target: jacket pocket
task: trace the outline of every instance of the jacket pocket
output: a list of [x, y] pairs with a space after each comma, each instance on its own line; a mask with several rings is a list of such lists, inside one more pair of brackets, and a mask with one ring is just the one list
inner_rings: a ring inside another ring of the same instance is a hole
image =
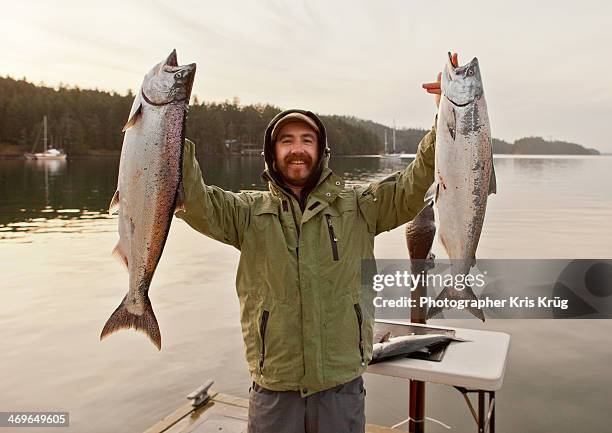
[[337, 241], [338, 241], [335, 234], [332, 222], [332, 218], [330, 214], [325, 214], [327, 225], [332, 251], [333, 260], [335, 261], [339, 261], [339, 257]]
[[361, 365], [364, 366], [365, 364], [364, 353], [363, 338], [362, 329], [363, 317], [360, 305], [358, 303], [353, 305], [356, 313], [359, 331], [359, 348], [361, 359]]
[[266, 331], [269, 315], [269, 311], [265, 310], [264, 309], [261, 317], [259, 329], [261, 342], [260, 356], [259, 365], [259, 372], [261, 376], [263, 372], [265, 357], [265, 339]]

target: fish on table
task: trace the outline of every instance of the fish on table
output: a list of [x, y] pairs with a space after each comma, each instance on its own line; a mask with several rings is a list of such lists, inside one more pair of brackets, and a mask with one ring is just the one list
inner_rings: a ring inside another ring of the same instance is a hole
[[157, 348], [161, 350], [161, 334], [148, 294], [150, 284], [164, 248], [174, 212], [182, 207], [181, 167], [185, 136], [185, 123], [196, 67], [195, 63], [179, 66], [175, 49], [165, 60], [155, 65], [146, 75], [134, 100], [128, 120], [123, 129], [125, 133], [121, 154], [117, 189], [110, 203], [109, 214], [118, 213], [118, 224], [119, 240], [113, 252], [125, 265], [129, 274], [129, 287], [125, 297], [106, 323], [100, 335], [101, 340], [112, 333], [122, 329], [133, 328], [146, 334]]
[[461, 342], [465, 342], [466, 340], [442, 334], [432, 334], [416, 335], [416, 334], [392, 337], [388, 333], [378, 342], [373, 344], [373, 350], [371, 364], [377, 363], [389, 359], [401, 357], [417, 352], [425, 350], [430, 351], [434, 351], [446, 346], [454, 341]]
[[[476, 252], [484, 221], [488, 195], [496, 192], [496, 180], [494, 170], [490, 126], [479, 63], [477, 58], [462, 66], [454, 66], [450, 52], [442, 75], [441, 90], [442, 95], [437, 120], [434, 182], [426, 196], [426, 201], [433, 201], [438, 223], [438, 236], [450, 260], [450, 272], [455, 282], [458, 276], [466, 276], [476, 261]], [[463, 300], [478, 300], [469, 284], [459, 288], [449, 285], [442, 290], [436, 299]], [[484, 322], [484, 314], [481, 309], [470, 306], [466, 310]], [[428, 310], [427, 318], [431, 318], [443, 310], [435, 305]]]

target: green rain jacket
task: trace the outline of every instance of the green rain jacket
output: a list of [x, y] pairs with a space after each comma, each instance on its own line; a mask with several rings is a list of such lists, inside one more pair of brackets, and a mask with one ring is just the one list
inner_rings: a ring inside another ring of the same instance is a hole
[[[297, 199], [274, 179], [268, 164], [262, 176], [269, 182], [269, 191], [233, 193], [204, 183], [192, 143], [186, 140], [183, 162], [184, 210], [176, 214], [196, 230], [214, 239], [233, 246], [241, 251], [236, 280], [245, 350], [252, 379], [262, 387], [275, 391], [298, 390], [303, 397], [349, 381], [362, 374], [371, 358], [374, 322], [373, 291], [370, 277], [362, 269], [362, 263], [372, 263], [375, 235], [407, 223], [423, 208], [425, 192], [433, 182], [435, 141], [435, 128], [421, 140], [415, 160], [403, 171], [395, 173], [380, 181], [364, 186], [345, 187], [343, 180], [328, 168], [329, 151], [321, 153], [320, 175], [302, 208]], [[311, 112], [299, 111], [308, 115], [320, 125], [319, 142], [326, 143], [325, 131], [320, 119]], [[270, 162], [271, 132], [278, 115], [267, 129], [265, 151]]]

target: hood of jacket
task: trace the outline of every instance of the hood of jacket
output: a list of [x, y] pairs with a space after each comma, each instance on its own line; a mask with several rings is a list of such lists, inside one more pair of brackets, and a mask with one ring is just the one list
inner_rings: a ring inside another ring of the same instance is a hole
[[315, 122], [319, 130], [318, 135], [318, 157], [313, 170], [303, 189], [302, 198], [300, 202], [305, 201], [309, 193], [326, 177], [332, 172], [328, 167], [330, 154], [325, 127], [321, 120], [317, 115], [310, 111], [298, 109], [290, 109], [281, 112], [274, 117], [268, 125], [265, 131], [263, 154], [265, 161], [265, 168], [262, 177], [271, 184], [281, 189], [291, 195], [292, 193], [282, 176], [283, 175], [274, 168], [275, 154], [275, 143], [272, 139], [272, 132], [275, 126], [282, 118], [291, 113], [299, 113], [305, 115]]

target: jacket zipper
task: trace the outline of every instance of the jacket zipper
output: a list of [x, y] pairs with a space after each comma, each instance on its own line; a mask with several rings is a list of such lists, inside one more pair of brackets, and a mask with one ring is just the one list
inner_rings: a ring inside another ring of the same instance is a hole
[[289, 203], [291, 208], [292, 217], [295, 225], [298, 237], [299, 239], [300, 235], [300, 227], [298, 224], [296, 216], [294, 207], [293, 200], [289, 199]]
[[260, 361], [259, 365], [260, 375], [262, 375], [263, 371], [265, 356], [265, 334], [269, 315], [269, 311], [264, 310], [262, 314], [260, 325], [260, 335], [262, 344], [261, 348], [260, 357]]
[[359, 347], [361, 359], [361, 365], [363, 366], [365, 365], [364, 354], [363, 342], [362, 331], [362, 326], [363, 318], [361, 309], [359, 304], [354, 304], [354, 308], [356, 313], [359, 327]]
[[327, 214], [325, 214], [325, 215], [327, 221], [328, 231], [330, 239], [332, 251], [333, 258], [334, 262], [339, 260], [338, 248], [337, 243], [337, 239], [335, 235], [332, 223], [331, 215]]
[[291, 209], [292, 216], [296, 229], [298, 241], [298, 247], [296, 247], [297, 266], [298, 274], [298, 279], [299, 277], [299, 245], [300, 231], [300, 227], [298, 224], [296, 216], [293, 202], [290, 197], [289, 202]]

